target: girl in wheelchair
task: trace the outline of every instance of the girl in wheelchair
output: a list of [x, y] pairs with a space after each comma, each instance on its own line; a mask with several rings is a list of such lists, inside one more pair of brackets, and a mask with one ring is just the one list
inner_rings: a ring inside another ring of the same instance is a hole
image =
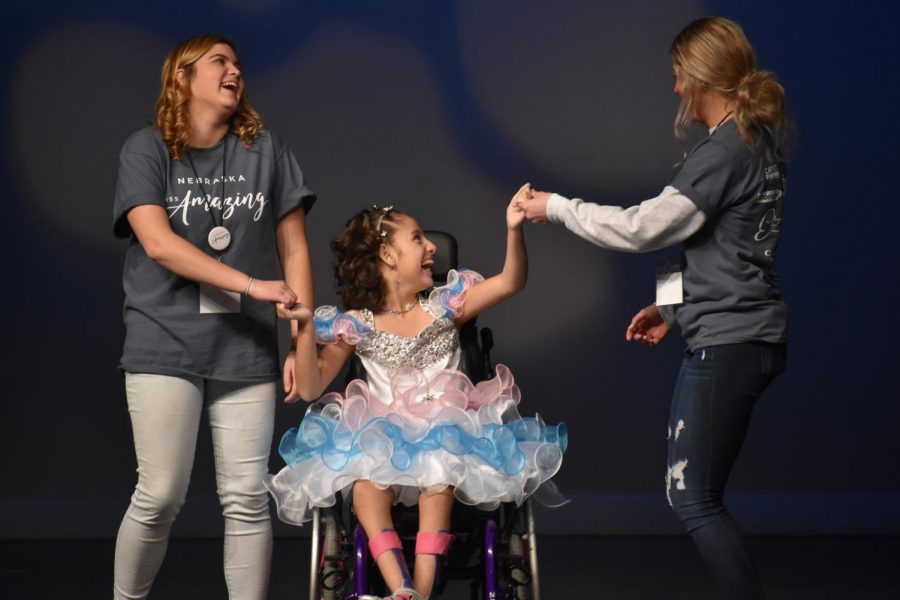
[[[334, 505], [336, 492], [352, 490], [354, 510], [369, 540], [370, 551], [394, 599], [426, 599], [432, 591], [438, 558], [446, 554], [453, 539], [449, 519], [454, 500], [490, 510], [505, 502], [521, 503], [558, 471], [567, 441], [564, 425], [547, 426], [538, 418], [522, 418], [516, 409], [521, 396], [508, 369], [499, 364], [495, 378], [474, 385], [461, 371], [458, 326], [523, 289], [527, 278], [527, 258], [522, 228], [524, 215], [516, 203], [531, 193], [526, 183], [507, 206], [507, 252], [502, 272], [486, 279], [471, 270], [449, 271], [446, 284], [433, 289], [432, 270], [435, 248], [413, 218], [391, 207], [366, 209], [354, 216], [331, 245], [336, 257], [336, 277], [345, 312], [322, 306], [312, 315], [306, 306], [278, 307], [279, 315], [299, 323], [294, 379], [300, 397], [309, 402], [318, 398], [355, 352], [366, 371], [366, 380], [353, 380], [344, 395], [328, 394], [310, 407], [299, 426], [285, 433], [279, 450], [288, 465], [266, 482], [283, 521], [301, 525], [313, 507]], [[419, 506], [419, 526], [411, 577], [391, 517], [391, 505], [397, 503]]]

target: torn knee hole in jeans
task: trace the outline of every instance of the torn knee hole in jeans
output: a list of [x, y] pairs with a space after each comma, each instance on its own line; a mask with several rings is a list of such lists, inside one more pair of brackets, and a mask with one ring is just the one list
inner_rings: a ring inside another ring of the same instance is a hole
[[[684, 471], [688, 464], [688, 460], [684, 458], [669, 466], [666, 475], [666, 494], [669, 505], [672, 506], [671, 493], [673, 489], [681, 491], [686, 489]], [[684, 419], [678, 419], [673, 433], [672, 424], [669, 425], [667, 439], [671, 440], [674, 433], [674, 441], [678, 441], [679, 437], [686, 427]]]
[[670, 466], [666, 475], [666, 494], [669, 505], [673, 506], [671, 494], [673, 489], [681, 491], [686, 489], [685, 482], [685, 474], [684, 472], [688, 465], [688, 459], [682, 459]]
[[[676, 424], [674, 433], [675, 437], [675, 441], [677, 441], [681, 433], [685, 428], [685, 423], [683, 419], [679, 419]], [[669, 425], [668, 429], [667, 440], [671, 438], [673, 433], [671, 425]]]

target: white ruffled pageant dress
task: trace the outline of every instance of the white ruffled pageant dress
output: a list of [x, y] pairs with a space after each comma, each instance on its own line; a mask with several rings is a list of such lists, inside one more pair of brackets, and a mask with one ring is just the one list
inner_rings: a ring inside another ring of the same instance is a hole
[[517, 409], [521, 396], [508, 368], [498, 364], [495, 378], [474, 385], [458, 368], [460, 359], [459, 334], [452, 319], [461, 313], [467, 288], [484, 279], [472, 271], [461, 270], [448, 273], [448, 283], [418, 301], [435, 320], [414, 337], [399, 336], [374, 329], [373, 313], [363, 309], [357, 317], [328, 306], [315, 311], [316, 338], [320, 345], [342, 341], [353, 345], [366, 370], [367, 380], [352, 380], [344, 394], [330, 393], [311, 405], [298, 427], [292, 428], [282, 438], [279, 450], [287, 465], [265, 483], [276, 502], [280, 519], [298, 525], [309, 519], [311, 508], [334, 505], [336, 492], [348, 490], [356, 480], [368, 480], [383, 489], [393, 485], [398, 503], [416, 505], [420, 491], [437, 491], [451, 485], [459, 502], [490, 510], [507, 501], [519, 504], [540, 488], [541, 504], [556, 505], [566, 502], [549, 479], [559, 470], [567, 443], [566, 425], [545, 425], [539, 417], [521, 417]]

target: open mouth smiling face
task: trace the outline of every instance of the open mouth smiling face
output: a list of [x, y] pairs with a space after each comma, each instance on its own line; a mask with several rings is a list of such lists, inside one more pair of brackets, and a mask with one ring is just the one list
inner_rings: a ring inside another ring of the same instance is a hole
[[213, 107], [217, 110], [225, 110], [229, 112], [236, 110], [244, 89], [241, 69], [234, 51], [228, 44], [218, 43], [212, 47], [194, 63], [190, 84], [192, 105]]
[[236, 80], [230, 80], [222, 83], [221, 87], [228, 91], [234, 93], [235, 97], [239, 97], [241, 89], [240, 83]]
[[400, 268], [411, 284], [415, 281], [414, 286], [423, 289], [432, 286], [432, 270], [434, 263], [433, 257], [436, 247], [427, 238], [417, 222], [413, 219], [405, 215], [398, 222], [398, 226], [394, 236], [394, 245], [398, 253], [400, 261]]

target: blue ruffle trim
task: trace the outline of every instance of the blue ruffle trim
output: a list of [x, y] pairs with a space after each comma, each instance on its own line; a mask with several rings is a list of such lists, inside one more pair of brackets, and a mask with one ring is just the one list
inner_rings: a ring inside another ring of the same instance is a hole
[[568, 442], [566, 424], [546, 425], [537, 418], [524, 418], [502, 425], [490, 424], [482, 425], [480, 435], [475, 437], [457, 425], [439, 425], [432, 427], [422, 439], [415, 441], [404, 440], [401, 428], [387, 418], [376, 418], [367, 423], [355, 433], [339, 422], [310, 411], [303, 419], [299, 427], [292, 428], [285, 433], [279, 445], [279, 453], [290, 468], [319, 455], [326, 467], [340, 472], [354, 456], [364, 454], [390, 461], [395, 468], [402, 471], [410, 468], [417, 453], [444, 450], [456, 456], [472, 455], [499, 471], [512, 475], [519, 473], [525, 466], [525, 454], [518, 448], [521, 443], [555, 444], [564, 453]]

